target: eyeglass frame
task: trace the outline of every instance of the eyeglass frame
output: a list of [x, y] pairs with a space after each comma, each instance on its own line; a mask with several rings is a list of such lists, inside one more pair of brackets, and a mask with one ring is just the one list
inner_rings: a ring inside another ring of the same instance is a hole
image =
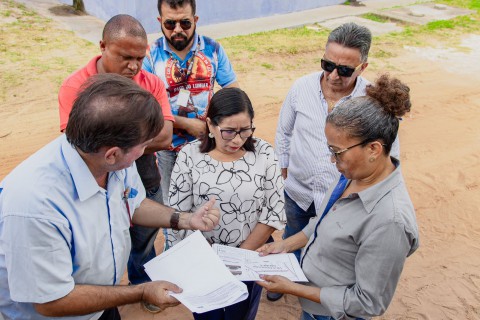
[[[180, 26], [182, 29], [182, 30], [186, 31], [191, 29], [194, 23], [190, 19], [184, 18], [186, 19], [173, 20], [175, 19], [167, 19], [164, 21], [162, 21], [162, 24], [167, 30], [172, 31], [176, 28], [177, 24], [180, 24]], [[182, 23], [188, 23], [189, 25], [189, 27], [185, 29], [183, 25], [182, 27]], [[172, 25], [171, 22], [174, 22], [173, 28], [171, 28]], [[167, 22], [170, 26], [170, 27], [167, 27]]]
[[[321, 64], [322, 70], [326, 71], [331, 73], [332, 72], [336, 69], [339, 76], [346, 77], [351, 77], [355, 71], [356, 72], [364, 63], [363, 62], [358, 65], [359, 66], [353, 67], [343, 65], [339, 65], [329, 60], [324, 58], [321, 59]], [[334, 65], [335, 66], [331, 71], [325, 70], [327, 69], [323, 67], [323, 63], [329, 63]], [[342, 70], [338, 68], [344, 68], [348, 70], [349, 73], [351, 71], [350, 75], [346, 75], [343, 71], [339, 71]]]
[[[237, 130], [227, 129], [223, 129], [219, 126], [217, 125], [218, 129], [219, 127], [220, 134], [223, 140], [230, 141], [235, 139], [237, 135], [239, 135], [241, 139], [247, 140], [248, 138], [252, 137], [256, 127], [252, 126], [251, 127], [247, 129], [243, 129], [236, 131]], [[230, 131], [235, 132], [235, 136], [234, 134], [233, 138], [229, 139], [224, 138], [223, 133], [226, 131]], [[248, 130], [250, 130], [253, 132], [247, 137], [242, 137], [241, 133]]]
[[[368, 139], [362, 141], [361, 142], [351, 146], [338, 151], [334, 151], [332, 148], [332, 146], [328, 145], [328, 148], [330, 153], [330, 157], [334, 157], [336, 161], [340, 161], [340, 160], [339, 156], [345, 152], [355, 147], [366, 144], [371, 142], [378, 141], [376, 140], [372, 141]], [[386, 147], [386, 144], [380, 144], [385, 147]]]

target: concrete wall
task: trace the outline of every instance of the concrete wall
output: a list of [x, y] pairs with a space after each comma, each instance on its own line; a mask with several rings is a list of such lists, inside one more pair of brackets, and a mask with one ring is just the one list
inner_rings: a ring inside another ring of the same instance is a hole
[[[198, 25], [208, 25], [223, 22], [255, 18], [306, 10], [320, 7], [343, 3], [345, 0], [197, 0], [197, 15], [200, 17]], [[88, 13], [101, 19], [106, 21], [114, 15], [122, 13], [129, 14], [140, 20], [148, 33], [159, 32], [159, 25], [156, 19], [158, 15], [157, 4], [157, 0], [84, 0], [85, 7]], [[60, 0], [61, 2], [71, 5], [73, 0]]]

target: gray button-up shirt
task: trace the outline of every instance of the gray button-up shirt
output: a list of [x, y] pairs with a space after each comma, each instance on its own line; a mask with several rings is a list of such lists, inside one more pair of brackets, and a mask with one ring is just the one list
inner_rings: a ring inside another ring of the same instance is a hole
[[[321, 304], [300, 298], [302, 308], [307, 312], [318, 315], [329, 315], [337, 319], [348, 319], [356, 317], [368, 318], [382, 314], [387, 308], [392, 299], [406, 258], [419, 247], [419, 238], [414, 209], [406, 188], [398, 161], [392, 159], [398, 167], [385, 180], [361, 192], [352, 194], [345, 198], [340, 198], [332, 207], [321, 223], [317, 226], [320, 214], [307, 225], [303, 230], [309, 241], [306, 247], [313, 241], [303, 261], [303, 269], [309, 281], [308, 285], [321, 288], [320, 298]], [[323, 211], [338, 180], [338, 178], [327, 193], [319, 212]], [[317, 238], [314, 239], [314, 232], [317, 227]]]

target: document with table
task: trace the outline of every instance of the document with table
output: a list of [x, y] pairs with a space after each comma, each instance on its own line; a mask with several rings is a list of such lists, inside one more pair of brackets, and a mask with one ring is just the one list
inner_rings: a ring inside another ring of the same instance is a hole
[[275, 254], [268, 255], [263, 257], [259, 256], [258, 252], [223, 245], [213, 244], [213, 249], [223, 262], [228, 269], [236, 276], [238, 280], [245, 281], [256, 281], [261, 280], [259, 275], [280, 275], [297, 282], [308, 282], [296, 258], [293, 253]]
[[245, 284], [234, 276], [215, 253], [200, 231], [196, 231], [180, 242], [171, 248], [145, 264], [145, 271], [152, 280], [161, 280], [168, 281], [177, 285], [184, 290], [179, 294], [169, 293], [187, 307], [191, 312], [201, 313], [216, 309], [225, 307], [244, 300], [248, 297], [248, 292]]

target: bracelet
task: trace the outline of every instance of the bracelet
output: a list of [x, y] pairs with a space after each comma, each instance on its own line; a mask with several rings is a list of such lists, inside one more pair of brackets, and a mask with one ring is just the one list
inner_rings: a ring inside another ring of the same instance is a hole
[[175, 230], [179, 230], [178, 226], [180, 218], [180, 212], [178, 211], [174, 211], [171, 216], [170, 221], [170, 228]]

